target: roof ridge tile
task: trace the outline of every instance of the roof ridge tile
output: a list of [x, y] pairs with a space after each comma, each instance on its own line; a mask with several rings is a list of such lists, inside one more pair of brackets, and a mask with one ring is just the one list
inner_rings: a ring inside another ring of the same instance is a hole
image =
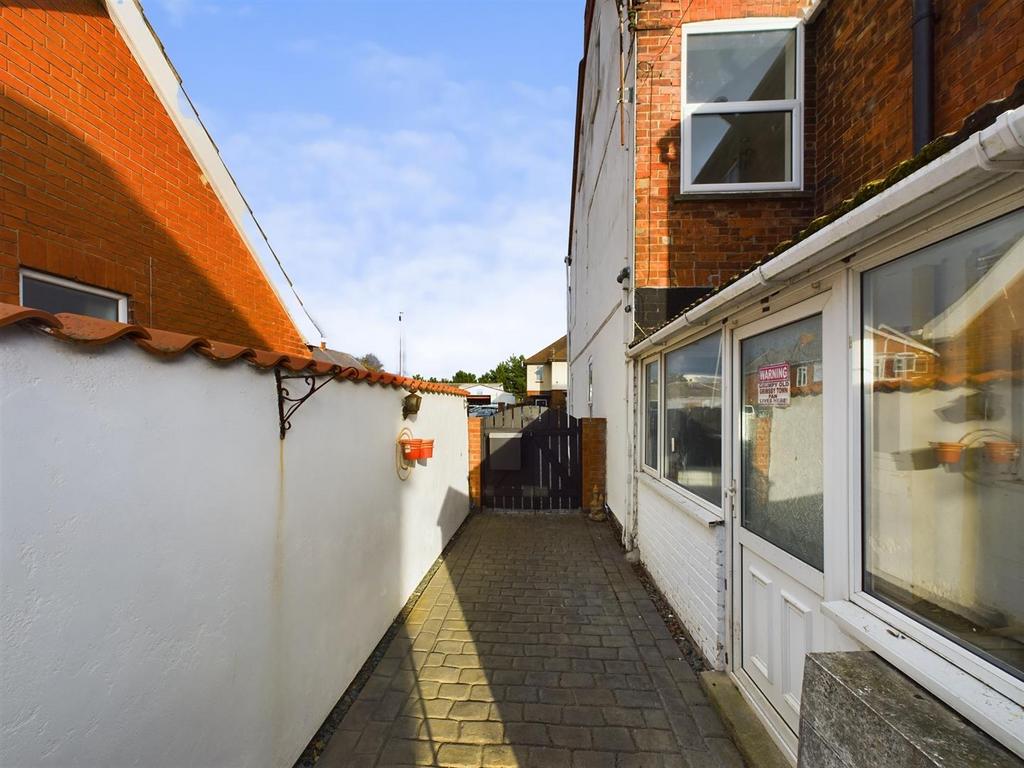
[[54, 335], [65, 340], [91, 345], [104, 345], [121, 338], [141, 338], [147, 340], [151, 338], [149, 331], [141, 325], [120, 323], [115, 321], [69, 313], [57, 313], [56, 317], [62, 325], [52, 329]]
[[342, 366], [313, 358], [269, 350], [260, 350], [199, 336], [69, 313], [54, 314], [38, 309], [0, 302], [0, 328], [19, 325], [42, 327], [51, 335], [66, 341], [91, 346], [105, 346], [120, 339], [127, 339], [148, 354], [173, 359], [190, 350], [214, 362], [227, 364], [242, 361], [261, 369], [281, 368], [296, 373], [306, 372], [310, 374], [405, 389], [409, 391], [427, 391], [466, 397], [469, 393], [456, 386], [436, 384], [383, 371], [374, 371]]
[[61, 321], [54, 315], [45, 311], [18, 305], [0, 304], [0, 328], [10, 325], [19, 324], [30, 324], [51, 329], [59, 329], [62, 325]]

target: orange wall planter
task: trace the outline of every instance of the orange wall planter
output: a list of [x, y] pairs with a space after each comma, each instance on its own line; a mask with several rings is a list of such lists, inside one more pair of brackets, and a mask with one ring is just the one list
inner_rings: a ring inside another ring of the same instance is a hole
[[930, 444], [933, 449], [938, 463], [946, 465], [957, 463], [960, 459], [965, 446], [963, 443], [955, 442], [933, 442]]
[[983, 449], [986, 460], [992, 463], [1004, 465], [1012, 463], [1020, 455], [1020, 447], [1017, 443], [1006, 441], [988, 441], [984, 443]]
[[404, 460], [409, 461], [415, 461], [422, 458], [423, 444], [423, 440], [410, 438], [401, 440], [402, 454]]

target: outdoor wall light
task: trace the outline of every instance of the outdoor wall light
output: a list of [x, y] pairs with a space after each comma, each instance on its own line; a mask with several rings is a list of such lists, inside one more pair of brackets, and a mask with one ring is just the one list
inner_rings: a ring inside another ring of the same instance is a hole
[[420, 408], [422, 397], [415, 393], [410, 393], [402, 399], [403, 407], [403, 418], [406, 419], [411, 415], [417, 414]]

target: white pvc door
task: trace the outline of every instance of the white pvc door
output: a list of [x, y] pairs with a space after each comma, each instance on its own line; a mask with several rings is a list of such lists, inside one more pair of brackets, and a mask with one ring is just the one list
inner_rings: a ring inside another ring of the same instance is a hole
[[734, 648], [737, 679], [759, 704], [763, 714], [795, 756], [804, 656], [822, 645], [822, 622], [819, 610], [823, 592], [823, 399], [824, 385], [822, 315], [815, 312], [776, 326], [764, 320], [736, 333], [734, 364], [738, 418], [735, 462], [737, 513], [734, 522], [734, 582], [739, 587], [733, 610], [739, 614]]

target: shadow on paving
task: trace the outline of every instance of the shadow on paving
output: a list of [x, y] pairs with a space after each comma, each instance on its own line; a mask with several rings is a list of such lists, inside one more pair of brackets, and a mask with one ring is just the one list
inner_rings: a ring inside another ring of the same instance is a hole
[[442, 562], [339, 727], [317, 765], [322, 768], [376, 766], [634, 767], [742, 766], [741, 759], [649, 597], [630, 568], [608, 524], [593, 524], [578, 514], [523, 514], [479, 514], [471, 519]]

